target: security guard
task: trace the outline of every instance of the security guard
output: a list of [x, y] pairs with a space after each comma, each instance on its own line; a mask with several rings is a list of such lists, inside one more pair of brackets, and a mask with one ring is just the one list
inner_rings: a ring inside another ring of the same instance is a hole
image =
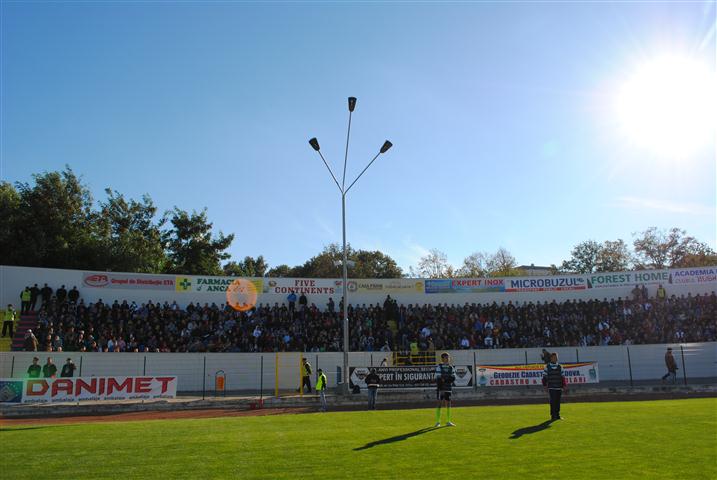
[[17, 318], [17, 313], [11, 304], [8, 304], [7, 309], [4, 311], [3, 318], [2, 337], [5, 337], [8, 329], [9, 329], [11, 339], [14, 335], [14, 324]]
[[24, 290], [22, 291], [20, 296], [21, 298], [21, 314], [29, 313], [30, 309], [31, 300], [32, 294], [29, 287], [26, 286]]
[[441, 363], [437, 365], [435, 373], [437, 388], [437, 398], [438, 402], [437, 406], [435, 427], [440, 427], [440, 414], [442, 404], [446, 406], [447, 416], [447, 421], [446, 425], [450, 427], [455, 426], [451, 421], [451, 403], [452, 387], [455, 381], [455, 368], [450, 363], [450, 357], [448, 353], [442, 353], [441, 358]]
[[327, 384], [327, 378], [320, 367], [317, 372], [316, 390], [319, 394], [321, 402], [321, 406], [320, 410], [324, 412], [327, 410], [327, 405], [325, 395]]
[[560, 415], [560, 405], [563, 388], [567, 388], [567, 383], [562, 371], [562, 367], [558, 362], [558, 355], [554, 351], [550, 356], [550, 363], [546, 365], [543, 372], [542, 381], [543, 386], [548, 390], [550, 401], [551, 420], [559, 420], [563, 418]]

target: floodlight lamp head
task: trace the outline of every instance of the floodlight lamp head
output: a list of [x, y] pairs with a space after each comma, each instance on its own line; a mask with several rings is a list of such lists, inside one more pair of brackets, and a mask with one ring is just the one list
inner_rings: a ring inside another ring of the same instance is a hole
[[316, 137], [309, 139], [309, 143], [314, 150], [318, 152], [320, 150], [320, 146]]
[[387, 152], [393, 145], [390, 141], [386, 140], [382, 146], [380, 150], [380, 153], [383, 154]]
[[348, 97], [348, 107], [350, 112], [353, 112], [355, 108], [357, 100], [357, 98], [355, 97]]

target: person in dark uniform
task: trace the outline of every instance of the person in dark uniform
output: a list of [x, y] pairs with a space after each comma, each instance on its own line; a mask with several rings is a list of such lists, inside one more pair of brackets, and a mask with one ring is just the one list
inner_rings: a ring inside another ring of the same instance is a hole
[[662, 377], [662, 383], [665, 383], [665, 380], [669, 378], [672, 384], [676, 384], [677, 373], [678, 367], [675, 359], [672, 353], [672, 348], [667, 348], [665, 355], [665, 364], [667, 369], [667, 373]]
[[50, 301], [53, 291], [51, 287], [50, 288], [46, 282], [43, 287], [40, 291], [40, 292], [42, 299], [42, 304], [43, 306], [47, 304]]
[[562, 367], [558, 362], [558, 357], [557, 353], [551, 353], [550, 358], [550, 362], [544, 368], [542, 379], [542, 383], [549, 393], [551, 420], [559, 420], [563, 418], [560, 415], [560, 405], [563, 389], [567, 387], [567, 383], [562, 371]]
[[63, 365], [60, 376], [63, 377], [73, 377], [76, 367], [74, 363], [71, 358], [67, 358], [66, 364], [64, 365]]
[[437, 397], [438, 403], [436, 413], [436, 427], [440, 427], [440, 420], [441, 406], [445, 404], [447, 413], [447, 426], [456, 426], [451, 421], [451, 401], [452, 387], [455, 381], [455, 369], [450, 363], [450, 358], [448, 353], [441, 354], [441, 363], [437, 365], [436, 370]]
[[368, 390], [368, 410], [375, 410], [376, 401], [377, 397], [377, 393], [380, 383], [380, 378], [376, 372], [376, 368], [371, 368], [370, 372], [365, 378], [365, 382], [367, 386]]
[[37, 357], [33, 357], [32, 363], [29, 367], [27, 371], [28, 377], [31, 378], [39, 378], [41, 374], [42, 369], [40, 365], [39, 364], [39, 358]]
[[[307, 393], [311, 393], [311, 381], [310, 376], [312, 372], [312, 369], [310, 364], [306, 358], [302, 358], [301, 370], [301, 374], [302, 382], [299, 388], [296, 389], [297, 392]], [[301, 390], [305, 388], [305, 390]]]
[[57, 303], [60, 304], [64, 303], [65, 300], [67, 295], [67, 290], [65, 289], [65, 285], [62, 285], [58, 290], [57, 288], [56, 295]]
[[46, 364], [42, 367], [43, 377], [46, 378], [56, 378], [57, 368], [56, 366], [53, 362], [52, 358], [48, 356]]
[[37, 284], [34, 284], [34, 286], [30, 288], [31, 295], [30, 302], [30, 309], [31, 311], [35, 311], [38, 298], [40, 291]]
[[70, 303], [72, 303], [76, 304], [80, 296], [80, 294], [76, 286], [73, 286], [72, 291], [71, 289], [68, 293], [68, 299]]
[[541, 361], [546, 365], [550, 363], [550, 359], [551, 355], [546, 349], [542, 349], [541, 357]]

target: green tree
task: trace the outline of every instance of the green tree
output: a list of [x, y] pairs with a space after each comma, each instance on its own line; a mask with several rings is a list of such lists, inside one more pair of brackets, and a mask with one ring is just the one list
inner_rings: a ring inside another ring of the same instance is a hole
[[[644, 231], [634, 234], [633, 246], [636, 256], [636, 267], [641, 268], [653, 268], [660, 269], [670, 267], [699, 266], [714, 265], [715, 252], [706, 244], [698, 241], [694, 237], [687, 235], [686, 231], [675, 227], [668, 230], [661, 230], [656, 227], [651, 227]], [[698, 265], [703, 262], [707, 264]]]
[[267, 272], [266, 277], [293, 277], [292, 272], [292, 268], [285, 264], [283, 264], [272, 268]]
[[599, 242], [592, 240], [588, 240], [580, 243], [573, 247], [570, 259], [562, 263], [560, 270], [572, 273], [592, 273], [597, 271], [601, 248]]
[[570, 259], [563, 262], [560, 268], [561, 271], [571, 273], [590, 273], [599, 272], [622, 271], [627, 270], [631, 267], [632, 261], [632, 257], [628, 247], [622, 239], [614, 241], [606, 241], [602, 243], [592, 240], [587, 240], [576, 245], [572, 250]]
[[[342, 275], [341, 266], [337, 263], [343, 260], [342, 246], [337, 243], [333, 243], [328, 245], [317, 255], [310, 259], [302, 265], [291, 268], [285, 265], [269, 271], [268, 276], [285, 276], [315, 278], [336, 278]], [[395, 261], [389, 256], [379, 251], [355, 250], [347, 243], [347, 258], [355, 264], [349, 268], [349, 276], [353, 278], [401, 278], [403, 273]]]
[[0, 264], [5, 265], [17, 265], [21, 264], [17, 255], [16, 250], [18, 238], [16, 233], [18, 223], [21, 218], [20, 211], [21, 197], [13, 185], [7, 182], [0, 182], [0, 217], [2, 220], [2, 228], [0, 228]]
[[484, 252], [475, 252], [464, 259], [463, 264], [456, 272], [457, 277], [468, 278], [478, 278], [488, 276], [488, 270], [487, 266], [488, 254]]
[[626, 244], [621, 238], [615, 241], [606, 241], [602, 244], [600, 249], [596, 271], [599, 272], [607, 272], [624, 271], [630, 269], [632, 262], [632, 256]]
[[243, 261], [239, 262], [231, 261], [223, 266], [223, 271], [226, 276], [246, 277], [263, 277], [266, 273], [268, 269], [268, 265], [260, 254], [256, 259], [250, 256], [246, 256]]
[[92, 197], [89, 190], [68, 165], [62, 172], [49, 172], [33, 175], [34, 185], [26, 183], [17, 183], [16, 187], [20, 197], [18, 216], [13, 233], [16, 264], [57, 268], [98, 269], [102, 267], [104, 255], [101, 244], [97, 239], [98, 213], [92, 210]]
[[416, 270], [411, 269], [411, 273], [422, 278], [429, 278], [433, 279], [442, 278], [450, 278], [450, 274], [454, 272], [448, 263], [447, 255], [443, 252], [435, 248], [429, 251], [429, 253], [420, 258]]
[[234, 238], [234, 234], [225, 236], [220, 232], [216, 238], [212, 234], [212, 223], [208, 221], [206, 211], [189, 213], [176, 207], [166, 214], [171, 225], [170, 229], [165, 231], [163, 237], [167, 250], [169, 261], [164, 270], [169, 273], [201, 274], [206, 275], [219, 275], [223, 273], [220, 262], [230, 257], [225, 251], [229, 248]]
[[108, 199], [100, 204], [100, 213], [99, 228], [102, 242], [106, 245], [107, 258], [105, 262], [105, 268], [115, 271], [140, 272], [159, 272], [163, 270], [167, 259], [164, 251], [161, 228], [165, 222], [164, 218], [155, 223], [155, 217], [157, 210], [148, 194], [144, 195], [140, 201], [132, 200], [126, 200], [122, 194], [109, 188], [105, 190]]
[[355, 262], [355, 266], [351, 271], [352, 278], [401, 278], [403, 274], [402, 270], [391, 257], [377, 250], [373, 251], [357, 250], [351, 257]]
[[495, 277], [504, 277], [524, 275], [524, 271], [517, 268], [517, 263], [515, 258], [507, 249], [500, 247], [497, 251], [486, 259], [486, 266], [488, 275]]

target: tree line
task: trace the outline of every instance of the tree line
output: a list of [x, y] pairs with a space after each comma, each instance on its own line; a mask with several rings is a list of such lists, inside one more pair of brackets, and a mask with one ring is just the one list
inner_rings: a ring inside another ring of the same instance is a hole
[[[120, 192], [107, 188], [104, 199], [95, 202], [87, 185], [67, 166], [64, 170], [33, 175], [33, 184], [0, 182], [0, 218], [4, 219], [0, 233], [0, 264], [8, 265], [111, 271], [208, 275], [334, 278], [340, 275], [341, 245], [332, 243], [301, 265], [291, 266], [284, 264], [270, 267], [262, 255], [233, 261], [227, 251], [236, 237], [232, 234], [215, 233], [206, 210], [189, 212], [176, 207], [160, 214], [149, 195], [145, 194], [139, 199], [128, 199]], [[717, 254], [707, 245], [678, 228], [663, 230], [652, 227], [633, 235], [632, 250], [623, 239], [601, 241], [587, 240], [573, 247], [569, 259], [550, 267], [553, 273], [587, 273], [636, 269], [717, 265]], [[348, 258], [352, 261], [351, 276], [355, 278], [399, 278], [403, 277], [444, 278], [524, 275], [513, 255], [503, 247], [492, 253], [478, 251], [466, 257], [458, 268], [450, 264], [445, 253], [433, 248], [405, 273], [394, 259], [382, 252], [355, 249], [348, 245]]]

